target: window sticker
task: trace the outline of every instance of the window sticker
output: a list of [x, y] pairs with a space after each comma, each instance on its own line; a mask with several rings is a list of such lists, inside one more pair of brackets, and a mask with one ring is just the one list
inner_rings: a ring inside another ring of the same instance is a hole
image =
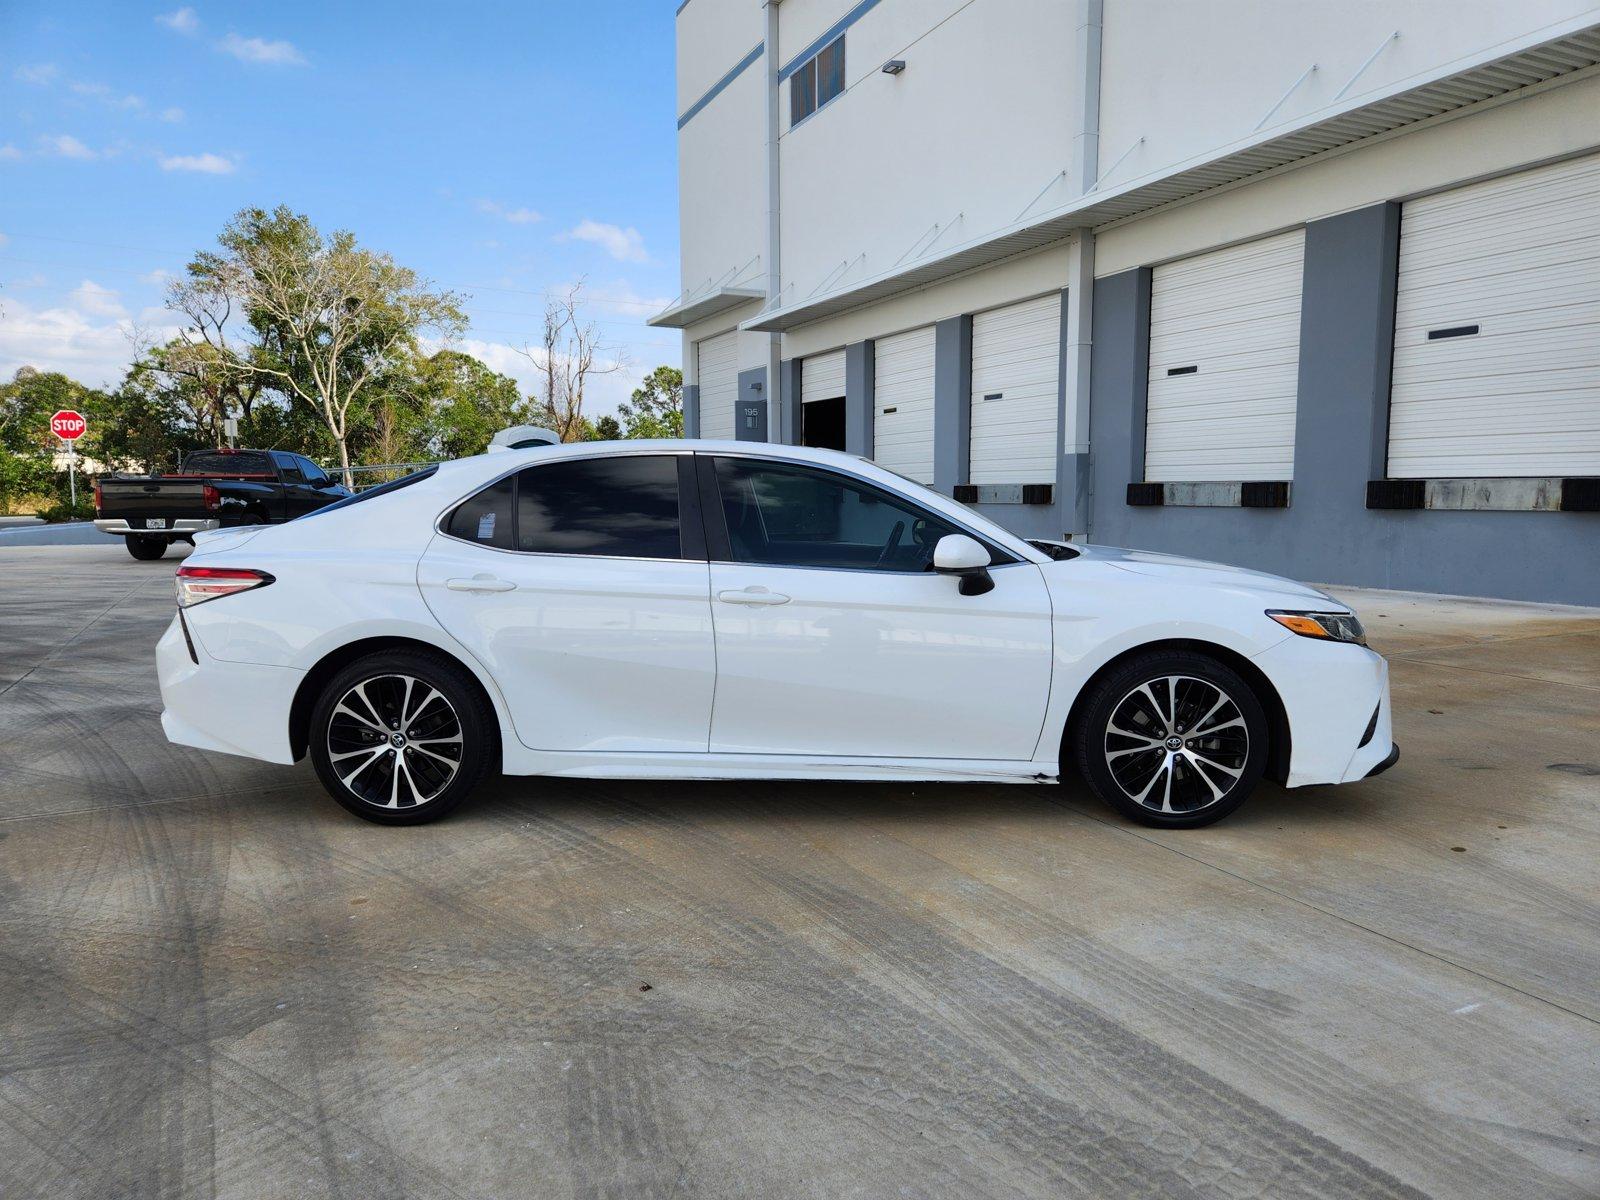
[[490, 511], [480, 516], [478, 523], [477, 540], [491, 540], [494, 536], [496, 521], [496, 512]]

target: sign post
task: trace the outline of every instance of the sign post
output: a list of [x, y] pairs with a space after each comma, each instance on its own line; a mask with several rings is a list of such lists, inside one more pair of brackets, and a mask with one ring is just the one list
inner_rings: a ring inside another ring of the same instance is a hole
[[86, 432], [86, 419], [79, 413], [73, 410], [59, 410], [52, 416], [50, 424], [51, 432], [67, 444], [69, 463], [69, 483], [71, 506], [76, 509], [76, 454], [75, 443]]

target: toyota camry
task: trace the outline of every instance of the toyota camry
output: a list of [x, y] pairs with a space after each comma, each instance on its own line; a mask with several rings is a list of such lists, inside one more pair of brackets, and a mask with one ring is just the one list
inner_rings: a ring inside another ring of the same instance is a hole
[[489, 773], [620, 778], [930, 780], [1052, 784], [1072, 772], [1125, 817], [1159, 827], [1200, 827], [1233, 812], [1265, 776], [1291, 787], [1362, 780], [1394, 763], [1386, 662], [1367, 647], [1357, 615], [1325, 593], [1283, 578], [1166, 555], [1019, 538], [963, 505], [861, 459], [829, 451], [740, 442], [676, 441], [540, 446], [449, 462], [342, 500], [283, 525], [206, 533], [176, 574], [177, 611], [157, 650], [165, 732], [172, 742], [289, 765], [309, 755], [322, 784], [345, 809], [377, 823], [415, 824], [447, 814]]

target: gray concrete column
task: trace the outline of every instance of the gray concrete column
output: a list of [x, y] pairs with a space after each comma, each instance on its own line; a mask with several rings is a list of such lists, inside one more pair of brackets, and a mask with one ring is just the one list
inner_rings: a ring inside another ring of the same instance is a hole
[[[1366, 481], [1386, 475], [1388, 418], [1398, 260], [1400, 204], [1385, 203], [1307, 224], [1306, 231], [1292, 502], [1298, 526], [1340, 560], [1371, 557], [1369, 522], [1435, 516], [1431, 514], [1369, 513], [1365, 506]], [[1434, 519], [1443, 530], [1452, 518]]]
[[768, 442], [768, 407], [766, 395], [766, 367], [758, 367], [741, 371], [738, 376], [738, 386], [735, 417], [735, 439], [743, 441]]
[[846, 345], [846, 452], [870, 458], [873, 453], [874, 431], [874, 342], [867, 341]]
[[683, 423], [684, 436], [688, 438], [698, 438], [700, 434], [700, 389], [698, 384], [685, 384], [682, 391]]
[[952, 494], [955, 486], [968, 480], [970, 457], [972, 315], [960, 315], [936, 323], [934, 419], [934, 488], [947, 495]]
[[782, 399], [783, 421], [779, 441], [791, 445], [801, 445], [803, 440], [803, 411], [801, 389], [801, 360], [785, 359], [779, 363], [779, 388]]
[[1125, 527], [1127, 483], [1144, 479], [1144, 435], [1147, 403], [1151, 269], [1139, 268], [1096, 280], [1092, 302], [1093, 342], [1091, 350], [1091, 426], [1094, 449], [1092, 460], [1093, 509], [1090, 524], [1100, 538], [1103, 530], [1120, 530]]

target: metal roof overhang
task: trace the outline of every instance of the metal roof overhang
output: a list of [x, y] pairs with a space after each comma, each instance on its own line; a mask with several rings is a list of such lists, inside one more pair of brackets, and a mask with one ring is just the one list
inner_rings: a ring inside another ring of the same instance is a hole
[[707, 318], [748, 303], [753, 300], [763, 300], [766, 295], [765, 290], [745, 287], [721, 287], [707, 294], [687, 299], [664, 310], [645, 321], [648, 326], [681, 329]]
[[1600, 63], [1600, 26], [1590, 22], [1493, 58], [1467, 65], [1424, 84], [1402, 85], [1327, 116], [1236, 143], [1152, 177], [1083, 196], [1063, 208], [999, 230], [906, 267], [863, 279], [825, 294], [763, 312], [739, 326], [749, 331], [782, 331], [908, 291], [1060, 241], [1078, 229], [1102, 225], [1385, 132]]

